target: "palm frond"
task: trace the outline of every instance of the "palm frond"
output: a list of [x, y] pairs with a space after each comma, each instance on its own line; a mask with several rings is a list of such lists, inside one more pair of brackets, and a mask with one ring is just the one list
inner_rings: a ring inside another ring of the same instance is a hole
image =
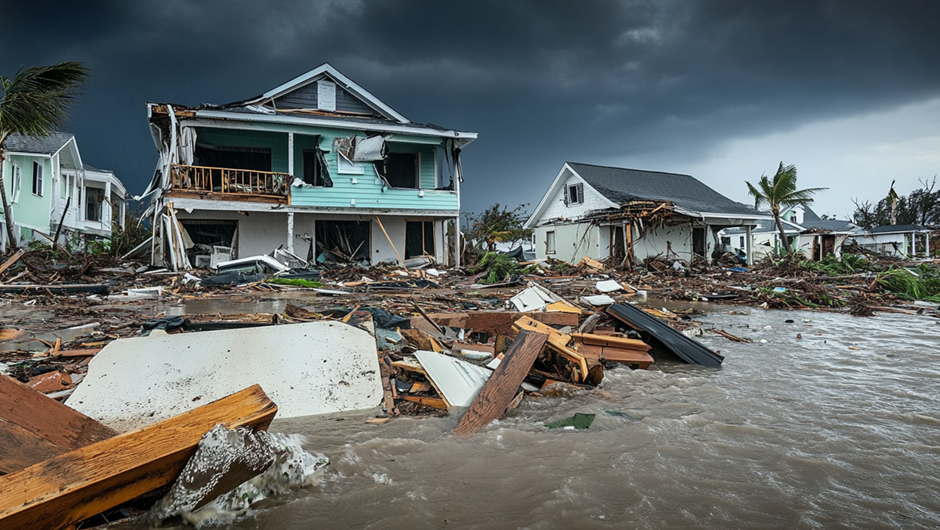
[[29, 136], [47, 136], [63, 125], [67, 118], [67, 110], [74, 101], [77, 87], [85, 81], [88, 75], [88, 69], [80, 62], [65, 62], [47, 66], [33, 67], [18, 71], [12, 79], [4, 78], [0, 79], [4, 94], [0, 102], [0, 131], [20, 133]]

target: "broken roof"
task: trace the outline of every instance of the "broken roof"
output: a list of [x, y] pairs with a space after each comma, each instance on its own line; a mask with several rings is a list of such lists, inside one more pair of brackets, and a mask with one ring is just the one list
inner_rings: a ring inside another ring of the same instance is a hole
[[29, 153], [40, 154], [51, 156], [61, 150], [70, 140], [74, 138], [74, 135], [64, 132], [54, 132], [48, 136], [42, 137], [35, 137], [23, 135], [16, 133], [10, 135], [5, 142], [4, 147], [7, 152]]
[[609, 200], [621, 204], [637, 200], [648, 200], [667, 201], [686, 209], [702, 213], [728, 214], [752, 217], [761, 213], [749, 206], [732, 200], [720, 194], [692, 176], [688, 175], [602, 166], [568, 162], [568, 166], [590, 185]]

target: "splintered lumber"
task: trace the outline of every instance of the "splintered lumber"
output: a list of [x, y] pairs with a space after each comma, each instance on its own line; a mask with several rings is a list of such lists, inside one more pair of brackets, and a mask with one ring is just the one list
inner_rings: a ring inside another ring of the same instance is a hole
[[0, 266], [0, 275], [4, 272], [18, 260], [22, 257], [25, 252], [23, 249], [19, 249], [18, 251], [1, 265]]
[[587, 363], [584, 357], [576, 351], [567, 346], [571, 341], [571, 336], [560, 332], [558, 330], [534, 320], [528, 316], [523, 316], [514, 323], [514, 327], [520, 330], [536, 331], [541, 333], [545, 333], [549, 335], [548, 343], [550, 349], [569, 360], [575, 363], [579, 368], [577, 382], [583, 381], [589, 370]]
[[650, 351], [650, 346], [641, 340], [621, 337], [617, 337], [606, 335], [602, 335], [582, 333], [572, 333], [571, 335], [575, 340], [584, 344], [602, 346], [606, 346], [623, 349], [646, 351]]
[[720, 367], [724, 357], [669, 326], [668, 324], [635, 307], [628, 304], [613, 304], [607, 310], [608, 314], [635, 329], [643, 332], [656, 339], [667, 349], [689, 364], [696, 364], [709, 367]]
[[400, 329], [399, 331], [402, 336], [414, 345], [420, 349], [430, 351], [439, 352], [443, 351], [443, 346], [433, 337], [427, 333], [418, 329]]
[[0, 474], [13, 472], [59, 455], [116, 436], [116, 431], [4, 375], [0, 375]]
[[[521, 316], [527, 316], [537, 321], [550, 326], [567, 326], [578, 327], [580, 314], [575, 313], [553, 312], [534, 312], [524, 313], [504, 311], [480, 311], [467, 313], [434, 313], [427, 315], [437, 324], [441, 326], [454, 327], [489, 333], [493, 335], [506, 335], [511, 333], [513, 323]], [[425, 322], [423, 317], [412, 317], [412, 326], [418, 327]]]
[[525, 330], [520, 332], [502, 361], [487, 381], [471, 405], [461, 418], [454, 430], [454, 434], [461, 437], [468, 437], [478, 432], [495, 419], [501, 418], [512, 401], [533, 364], [549, 338], [547, 334]]
[[267, 429], [278, 409], [257, 384], [244, 390], [163, 421], [80, 448], [0, 478], [0, 528], [28, 528], [57, 529], [66, 527], [172, 482], [195, 452], [201, 436], [222, 422], [232, 429], [243, 426], [255, 429]]
[[402, 399], [406, 401], [413, 402], [432, 407], [438, 409], [447, 410], [448, 408], [447, 402], [443, 399], [435, 397], [405, 395], [401, 395]]
[[588, 361], [593, 361], [592, 364], [599, 362], [615, 362], [628, 365], [632, 368], [639, 369], [647, 369], [654, 361], [652, 357], [645, 351], [625, 349], [597, 345], [579, 344], [578, 350]]

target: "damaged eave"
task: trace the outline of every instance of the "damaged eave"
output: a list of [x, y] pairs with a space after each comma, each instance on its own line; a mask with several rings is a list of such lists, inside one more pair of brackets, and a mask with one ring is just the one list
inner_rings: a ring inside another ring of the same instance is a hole
[[361, 122], [321, 119], [307, 116], [301, 117], [295, 116], [236, 113], [213, 109], [200, 109], [195, 112], [193, 117], [212, 120], [232, 121], [302, 126], [307, 127], [312, 126], [352, 130], [410, 134], [418, 136], [424, 136], [453, 139], [457, 147], [461, 148], [477, 139], [478, 133], [472, 132], [449, 130], [440, 130], [431, 128], [406, 125], [366, 123]]

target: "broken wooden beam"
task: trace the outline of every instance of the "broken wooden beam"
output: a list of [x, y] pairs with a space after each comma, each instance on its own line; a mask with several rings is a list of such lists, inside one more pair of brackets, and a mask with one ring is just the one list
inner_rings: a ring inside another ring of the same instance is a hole
[[193, 454], [201, 437], [216, 425], [222, 423], [233, 429], [244, 426], [256, 429], [267, 429], [278, 409], [257, 384], [244, 390], [166, 420], [77, 449], [0, 478], [0, 528], [64, 528], [170, 483], [175, 479]]
[[502, 417], [518, 391], [527, 374], [550, 337], [544, 333], [525, 330], [520, 332], [502, 361], [484, 385], [482, 389], [459, 421], [454, 430], [454, 434], [461, 437], [468, 437], [478, 432], [495, 419]]
[[117, 435], [116, 431], [36, 391], [31, 389], [4, 375], [0, 375], [0, 474], [14, 472], [42, 461]]

